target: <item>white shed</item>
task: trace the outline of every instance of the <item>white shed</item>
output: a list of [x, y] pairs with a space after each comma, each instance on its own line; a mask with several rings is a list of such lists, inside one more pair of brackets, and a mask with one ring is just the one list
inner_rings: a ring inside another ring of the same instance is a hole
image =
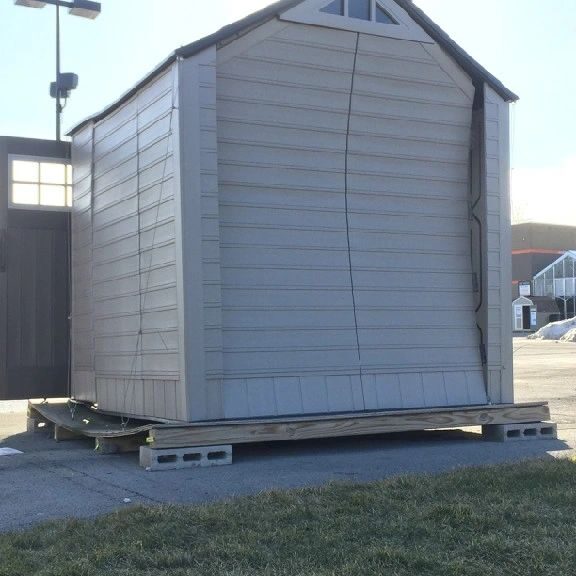
[[462, 50], [409, 0], [283, 0], [202, 40], [179, 49], [118, 101], [73, 129], [74, 202], [72, 224], [73, 235], [72, 390], [75, 399], [97, 403], [101, 410], [128, 416], [195, 422], [211, 420], [513, 403], [510, 307], [511, 303], [508, 106], [517, 97]]

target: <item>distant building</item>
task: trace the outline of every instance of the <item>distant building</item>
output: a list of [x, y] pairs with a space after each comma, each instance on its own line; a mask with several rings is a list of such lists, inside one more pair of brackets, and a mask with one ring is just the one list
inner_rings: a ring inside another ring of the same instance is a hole
[[574, 317], [576, 313], [576, 282], [575, 278], [576, 262], [576, 227], [537, 223], [527, 223], [512, 226], [512, 274], [513, 282], [512, 323], [514, 331], [536, 330], [551, 321]]
[[513, 327], [513, 331], [517, 332], [524, 331], [536, 331], [550, 322], [561, 318], [560, 308], [555, 298], [544, 296], [531, 296], [529, 297], [521, 296], [512, 302]]
[[560, 312], [564, 318], [573, 318], [576, 314], [576, 251], [568, 251], [563, 255], [540, 272], [535, 276], [532, 283], [534, 296], [550, 297], [555, 298], [559, 306]]
[[523, 283], [530, 283], [537, 274], [556, 260], [567, 251], [576, 250], [576, 226], [566, 226], [538, 223], [525, 223], [512, 226], [512, 259], [513, 297], [517, 298], [521, 295], [519, 288]]

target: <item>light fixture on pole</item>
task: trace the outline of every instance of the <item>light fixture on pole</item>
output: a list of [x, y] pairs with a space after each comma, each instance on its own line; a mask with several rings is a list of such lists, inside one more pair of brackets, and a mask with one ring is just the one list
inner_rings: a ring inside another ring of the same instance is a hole
[[51, 83], [50, 88], [50, 94], [56, 101], [56, 140], [61, 141], [61, 115], [63, 108], [60, 100], [69, 96], [71, 91], [77, 87], [78, 83], [78, 75], [71, 73], [60, 73], [60, 7], [64, 7], [69, 9], [69, 14], [90, 19], [94, 19], [101, 13], [101, 3], [88, 0], [74, 0], [70, 1], [60, 0], [14, 0], [15, 5], [33, 8], [43, 8], [48, 4], [56, 6], [56, 81]]

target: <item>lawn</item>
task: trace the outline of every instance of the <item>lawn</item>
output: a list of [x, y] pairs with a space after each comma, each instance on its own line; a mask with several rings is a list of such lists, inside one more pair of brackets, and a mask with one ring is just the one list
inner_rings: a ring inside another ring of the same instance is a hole
[[316, 489], [270, 493], [202, 507], [137, 507], [93, 520], [46, 523], [22, 533], [0, 535], [0, 576], [26, 576], [37, 574], [54, 576], [147, 575], [227, 575], [231, 576], [278, 575], [490, 576], [576, 575], [576, 462], [569, 460], [544, 460], [517, 465], [466, 470], [438, 476], [401, 478], [367, 485], [335, 484]]

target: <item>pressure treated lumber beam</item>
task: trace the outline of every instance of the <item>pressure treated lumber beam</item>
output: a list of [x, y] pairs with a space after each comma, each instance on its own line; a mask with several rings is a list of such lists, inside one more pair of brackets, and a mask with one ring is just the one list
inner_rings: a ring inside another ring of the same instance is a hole
[[495, 424], [502, 424], [546, 421], [551, 417], [547, 403], [522, 404], [400, 411], [388, 412], [355, 413], [317, 416], [201, 423], [178, 426], [156, 426], [149, 432], [148, 445], [153, 448], [167, 448], [237, 444], [276, 441], [313, 439], [334, 437], [355, 436], [445, 428], [454, 428]]

